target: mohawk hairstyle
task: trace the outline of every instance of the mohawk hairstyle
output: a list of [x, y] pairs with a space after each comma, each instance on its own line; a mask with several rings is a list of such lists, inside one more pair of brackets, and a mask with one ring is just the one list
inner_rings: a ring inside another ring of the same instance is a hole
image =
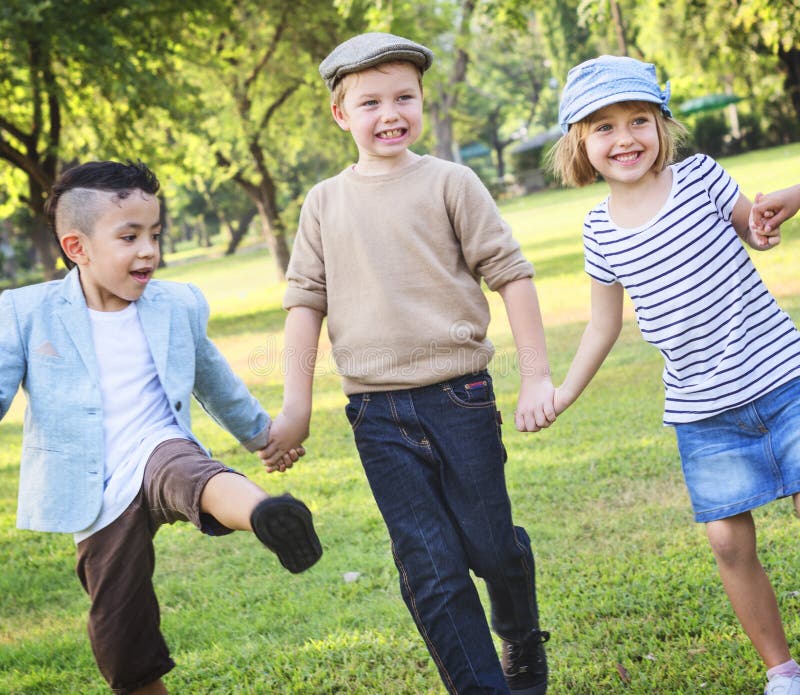
[[53, 186], [44, 207], [47, 220], [67, 268], [72, 268], [75, 264], [66, 257], [60, 245], [58, 230], [58, 224], [62, 217], [59, 213], [59, 203], [64, 195], [71, 199], [70, 192], [74, 191], [82, 193], [87, 199], [79, 206], [69, 206], [77, 209], [73, 210], [75, 221], [87, 235], [91, 230], [96, 214], [95, 206], [91, 205], [88, 199], [92, 191], [105, 192], [116, 192], [118, 199], [126, 199], [133, 190], [140, 190], [153, 196], [159, 191], [160, 184], [156, 176], [145, 164], [128, 160], [126, 164], [113, 161], [92, 161], [71, 168], [62, 173]]

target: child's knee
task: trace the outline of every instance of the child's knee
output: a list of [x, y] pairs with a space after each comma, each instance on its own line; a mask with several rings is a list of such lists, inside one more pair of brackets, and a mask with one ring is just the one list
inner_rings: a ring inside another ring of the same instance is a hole
[[727, 520], [723, 520], [716, 522], [709, 522], [706, 529], [708, 539], [715, 557], [718, 563], [730, 566], [752, 561], [757, 559], [754, 533], [749, 526]]

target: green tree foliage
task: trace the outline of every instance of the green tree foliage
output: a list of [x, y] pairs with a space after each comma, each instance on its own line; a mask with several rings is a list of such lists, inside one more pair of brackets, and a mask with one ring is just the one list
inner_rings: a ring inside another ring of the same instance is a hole
[[163, 102], [164, 87], [177, 79], [170, 69], [171, 59], [209, 4], [202, 0], [189, 6], [179, 0], [136, 0], [120, 5], [113, 1], [5, 0], [0, 9], [0, 156], [2, 177], [11, 183], [10, 194], [30, 208], [33, 216], [30, 235], [46, 274], [53, 274], [57, 252], [43, 218], [43, 202], [61, 164], [123, 148], [144, 109]]
[[[324, 161], [327, 142], [318, 137], [319, 131], [338, 138], [329, 122], [327, 96], [317, 65], [357, 22], [358, 14], [343, 16], [330, 2], [321, 0], [272, 1], [236, 0], [229, 4], [227, 16], [217, 18], [204, 42], [196, 44], [196, 69], [193, 75], [203, 102], [202, 112], [181, 125], [197, 139], [194, 165], [200, 170], [217, 167], [216, 176], [231, 179], [242, 188], [256, 208], [263, 232], [281, 273], [285, 272], [289, 255], [282, 210], [293, 198], [291, 187], [293, 166], [301, 160], [304, 151], [316, 146], [315, 158]], [[305, 176], [301, 186], [311, 185]]]
[[556, 98], [550, 59], [545, 53], [541, 30], [536, 15], [530, 13], [524, 25], [495, 23], [486, 15], [477, 23], [476, 32], [481, 38], [475, 44], [471, 68], [467, 77], [468, 92], [461, 121], [460, 138], [463, 143], [475, 137], [489, 145], [494, 153], [497, 180], [502, 181], [506, 175], [505, 151], [508, 146], [526, 137], [535, 125], [545, 129], [555, 121], [553, 106]]

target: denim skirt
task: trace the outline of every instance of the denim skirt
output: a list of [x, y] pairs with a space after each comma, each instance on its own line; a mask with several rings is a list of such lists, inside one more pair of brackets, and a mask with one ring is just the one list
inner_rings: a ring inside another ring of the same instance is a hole
[[683, 472], [696, 521], [705, 522], [726, 518], [800, 491], [800, 378], [785, 383], [748, 404], [699, 421], [675, 425]]

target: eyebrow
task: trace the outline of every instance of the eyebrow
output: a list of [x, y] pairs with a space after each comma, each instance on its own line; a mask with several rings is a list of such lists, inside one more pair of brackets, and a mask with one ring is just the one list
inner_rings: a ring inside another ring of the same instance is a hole
[[140, 230], [147, 229], [153, 229], [158, 227], [162, 227], [162, 222], [159, 220], [148, 226], [136, 222], [130, 221], [124, 222], [117, 227], [116, 230], [120, 231], [128, 229]]

